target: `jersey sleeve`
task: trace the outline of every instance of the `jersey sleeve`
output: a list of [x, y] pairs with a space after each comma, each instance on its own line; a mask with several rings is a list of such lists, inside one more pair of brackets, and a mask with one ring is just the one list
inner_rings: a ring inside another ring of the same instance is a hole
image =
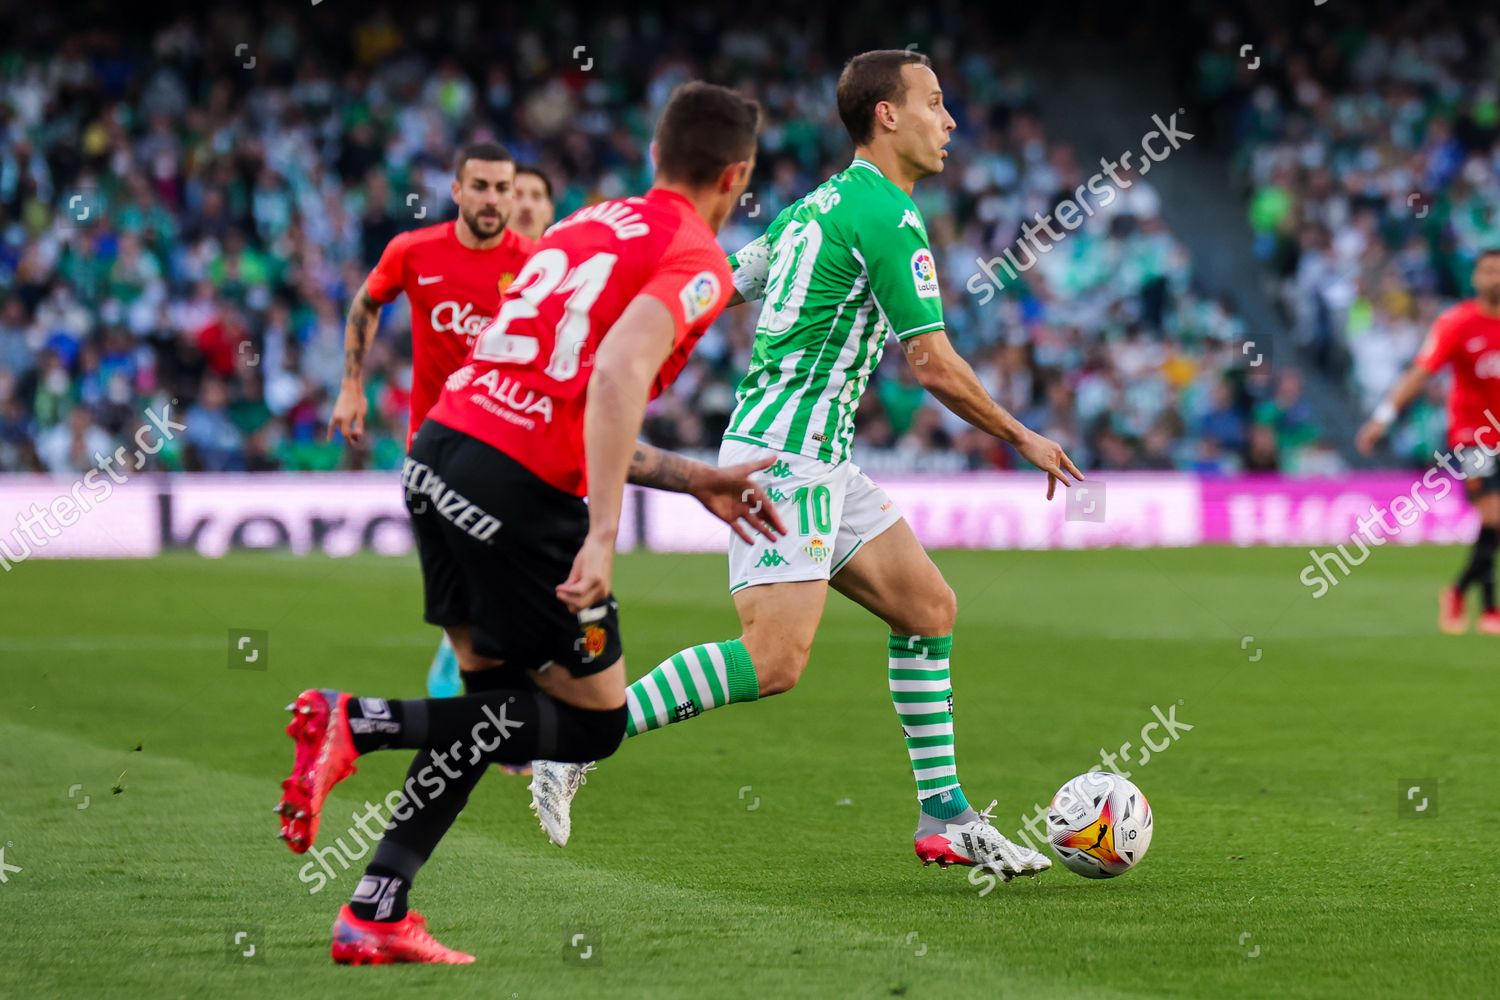
[[391, 302], [400, 295], [404, 287], [404, 270], [406, 250], [410, 241], [404, 233], [392, 239], [387, 245], [374, 269], [370, 273], [366, 281], [367, 291], [375, 301], [383, 304]]
[[863, 220], [856, 232], [856, 246], [878, 307], [899, 340], [944, 328], [942, 301], [937, 277], [935, 259], [930, 248], [924, 225], [914, 207], [898, 215], [899, 207], [894, 206], [872, 213]]
[[680, 343], [693, 328], [710, 324], [721, 313], [728, 301], [732, 284], [728, 264], [717, 246], [694, 246], [668, 254], [656, 268], [651, 278], [641, 288], [637, 295], [649, 295], [664, 304], [674, 319], [674, 345]]
[[729, 256], [728, 265], [732, 272], [734, 286], [746, 302], [756, 301], [763, 297], [767, 281], [769, 266], [769, 243], [767, 233], [763, 235]]
[[1434, 323], [1416, 357], [1415, 362], [1418, 366], [1430, 373], [1436, 373], [1450, 361], [1457, 338], [1458, 323], [1456, 314], [1450, 310], [1440, 315]]

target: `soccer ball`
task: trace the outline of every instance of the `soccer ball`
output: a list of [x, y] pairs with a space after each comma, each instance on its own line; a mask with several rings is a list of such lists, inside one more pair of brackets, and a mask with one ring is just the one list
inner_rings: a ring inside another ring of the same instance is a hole
[[1047, 830], [1052, 847], [1064, 866], [1087, 878], [1111, 878], [1122, 874], [1138, 864], [1150, 846], [1153, 829], [1152, 811], [1146, 798], [1132, 782], [1111, 772], [1091, 771], [1071, 779], [1054, 796], [1047, 813]]

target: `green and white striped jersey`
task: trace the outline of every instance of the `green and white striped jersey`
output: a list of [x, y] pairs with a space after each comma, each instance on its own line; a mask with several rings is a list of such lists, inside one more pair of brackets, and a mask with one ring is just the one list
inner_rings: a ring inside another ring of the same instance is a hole
[[738, 403], [726, 431], [726, 437], [833, 463], [849, 459], [857, 404], [892, 332], [899, 340], [940, 329], [944, 326], [935, 263], [922, 217], [913, 200], [868, 161], [859, 159], [779, 214], [764, 235], [729, 257], [736, 287], [747, 301], [762, 300], [750, 368], [737, 389]]

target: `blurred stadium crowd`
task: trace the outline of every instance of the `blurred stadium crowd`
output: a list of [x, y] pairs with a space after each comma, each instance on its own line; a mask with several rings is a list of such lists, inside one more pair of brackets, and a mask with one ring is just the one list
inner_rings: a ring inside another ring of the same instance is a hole
[[[1198, 68], [1205, 98], [1228, 120], [1237, 170], [1248, 192], [1248, 218], [1280, 306], [1307, 355], [1328, 374], [1347, 380], [1353, 396], [1367, 409], [1374, 407], [1414, 355], [1436, 316], [1455, 299], [1471, 294], [1469, 278], [1479, 251], [1500, 246], [1500, 11], [1424, 1], [1386, 11], [1369, 26], [1314, 17], [1288, 29], [1263, 10], [1246, 26], [1227, 18], [1219, 20]], [[1425, 463], [1444, 441], [1446, 383], [1438, 379], [1412, 412], [1394, 441], [1399, 453]], [[1259, 38], [1255, 70], [1237, 51], [1244, 38]]]
[[[469, 139], [496, 138], [552, 178], [559, 217], [593, 200], [643, 190], [649, 183], [648, 138], [655, 111], [675, 84], [702, 75], [757, 96], [769, 111], [752, 198], [722, 235], [729, 249], [753, 239], [781, 208], [850, 158], [832, 101], [839, 57], [901, 37], [926, 38], [958, 127], [947, 171], [916, 189], [937, 250], [950, 334], [997, 398], [1093, 469], [1328, 471], [1340, 462], [1318, 432], [1295, 368], [1247, 370], [1239, 350], [1246, 332], [1231, 303], [1197, 294], [1187, 253], [1161, 220], [1158, 197], [1144, 177], [992, 301], [965, 290], [980, 261], [1015, 243], [1020, 223], [1049, 210], [1091, 172], [1042, 128], [1033, 87], [1004, 46], [978, 26], [914, 21], [906, 28], [742, 10], [718, 2], [693, 17], [619, 16], [581, 28], [575, 14], [549, 9], [543, 17], [464, 4], [441, 13], [288, 9], [258, 17], [218, 9], [138, 32], [78, 28], [42, 11], [0, 42], [0, 470], [81, 471], [134, 431], [148, 405], [167, 405], [188, 430], [152, 460], [164, 468], [217, 471], [397, 466], [401, 457], [408, 383], [405, 301], [388, 309], [369, 361], [373, 446], [359, 453], [322, 439], [341, 373], [346, 302], [393, 235], [447, 211], [450, 152]], [[1233, 111], [1242, 139], [1252, 225], [1299, 332], [1325, 364], [1377, 392], [1412, 351], [1433, 309], [1458, 292], [1466, 255], [1496, 233], [1495, 20], [1489, 20], [1489, 82], [1475, 87], [1474, 26], [1438, 22], [1357, 40], [1285, 39], [1286, 56], [1253, 80], [1205, 55], [1202, 82], [1210, 99]], [[859, 461], [874, 469], [1008, 468], [1015, 457], [929, 400], [891, 350], [859, 415]], [[667, 447], [713, 450], [749, 355], [753, 311], [732, 309], [709, 335], [675, 388], [648, 413], [648, 436]], [[1429, 194], [1433, 211], [1417, 221], [1403, 199], [1407, 190]], [[1332, 64], [1346, 91], [1311, 84]]]

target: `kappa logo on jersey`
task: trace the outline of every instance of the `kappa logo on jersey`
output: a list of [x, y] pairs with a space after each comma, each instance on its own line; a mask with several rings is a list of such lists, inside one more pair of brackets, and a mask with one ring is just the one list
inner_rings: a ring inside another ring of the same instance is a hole
[[930, 250], [924, 247], [917, 250], [911, 258], [914, 286], [918, 297], [925, 298], [936, 297], [940, 294], [937, 278], [935, 262]]
[[719, 299], [720, 287], [718, 278], [707, 270], [694, 276], [680, 292], [680, 298], [686, 322], [690, 324], [695, 322], [709, 311]]
[[493, 321], [493, 317], [475, 313], [473, 304], [449, 300], [439, 303], [432, 308], [430, 319], [434, 332], [450, 332], [459, 333], [471, 338], [476, 336]]
[[902, 220], [898, 225], [898, 229], [910, 226], [925, 235], [925, 230], [920, 219], [914, 210], [908, 209], [903, 212]]

